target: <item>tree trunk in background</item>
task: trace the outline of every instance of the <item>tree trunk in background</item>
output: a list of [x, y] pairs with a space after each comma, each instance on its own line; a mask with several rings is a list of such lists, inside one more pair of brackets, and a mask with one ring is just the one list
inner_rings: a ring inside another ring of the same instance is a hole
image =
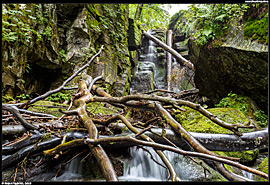
[[155, 37], [148, 33], [144, 31], [143, 33], [146, 37], [150, 39], [154, 42], [160, 46], [165, 50], [168, 52], [169, 52], [178, 60], [176, 61], [182, 62], [182, 64], [193, 70], [194, 68], [193, 64], [188, 60], [183, 57], [176, 51], [172, 48], [168, 46], [164, 43]]
[[[170, 92], [171, 88], [171, 72], [172, 60], [172, 56], [170, 52], [168, 52], [166, 53], [167, 63], [167, 90], [169, 90]], [[167, 38], [166, 42], [169, 47], [172, 48], [172, 30], [168, 30], [167, 34]]]
[[138, 4], [137, 7], [136, 12], [134, 18], [135, 21], [139, 19], [141, 15], [143, 6], [143, 4]]

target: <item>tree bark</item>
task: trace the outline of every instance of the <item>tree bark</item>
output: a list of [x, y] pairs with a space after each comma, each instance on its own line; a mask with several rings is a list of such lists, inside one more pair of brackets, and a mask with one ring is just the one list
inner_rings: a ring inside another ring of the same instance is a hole
[[[97, 139], [99, 137], [98, 135], [98, 131], [96, 127], [91, 119], [87, 114], [86, 109], [86, 103], [93, 100], [93, 98], [86, 85], [84, 80], [83, 80], [79, 82], [78, 90], [79, 90], [78, 94], [80, 94], [80, 98], [75, 100], [74, 101], [74, 105], [76, 108], [75, 110], [67, 111], [62, 111], [63, 113], [68, 114], [75, 114], [75, 113], [79, 115], [81, 119], [88, 131], [89, 137], [89, 138], [93, 139]], [[88, 146], [94, 155], [101, 169], [106, 180], [107, 181], [118, 181], [118, 178], [113, 166], [109, 158], [103, 149], [101, 145], [95, 145], [97, 146], [89, 145]]]
[[134, 18], [135, 22], [136, 21], [140, 18], [142, 12], [143, 6], [143, 4], [138, 4], [137, 7]]
[[[167, 51], [166, 53], [167, 61], [167, 90], [170, 91], [171, 89], [171, 75], [172, 61], [172, 57], [171, 53]], [[168, 30], [167, 35], [167, 41], [166, 41], [168, 46], [171, 48], [172, 48], [172, 30]]]
[[183, 57], [176, 51], [172, 48], [168, 46], [164, 43], [155, 37], [148, 33], [144, 31], [143, 30], [143, 34], [154, 42], [160, 46], [165, 50], [168, 52], [170, 52], [177, 60], [178, 61], [182, 62], [180, 63], [182, 64], [193, 70], [194, 70], [194, 67], [192, 63]]

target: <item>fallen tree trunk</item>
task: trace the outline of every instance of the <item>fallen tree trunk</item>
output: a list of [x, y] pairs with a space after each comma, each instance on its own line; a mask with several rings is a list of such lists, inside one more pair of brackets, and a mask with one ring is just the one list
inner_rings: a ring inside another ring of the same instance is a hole
[[[198, 140], [203, 146], [209, 150], [214, 151], [224, 151], [228, 152], [233, 151], [243, 151], [259, 149], [264, 149], [268, 148], [268, 142], [269, 136], [268, 129], [261, 130], [247, 133], [243, 133], [242, 137], [238, 137], [234, 135], [224, 134], [217, 134], [203, 133], [189, 132], [192, 136]], [[8, 125], [6, 126], [2, 126], [2, 131], [3, 139], [9, 138], [14, 135], [21, 135], [27, 131], [22, 125]], [[165, 129], [166, 135], [167, 138], [180, 148], [187, 149], [190, 147], [184, 142], [182, 138], [177, 135], [170, 129]], [[162, 138], [148, 131], [143, 133], [151, 138], [156, 142], [163, 144], [167, 144], [167, 142]], [[117, 129], [121, 131], [126, 125], [120, 124], [111, 124], [111, 129]], [[159, 134], [163, 133], [161, 128], [150, 128], [154, 132]], [[34, 125], [38, 126], [43, 125], [51, 125], [51, 123], [35, 123]], [[123, 146], [124, 147], [132, 146], [127, 143], [123, 143], [119, 147]], [[77, 132], [77, 138], [83, 138], [86, 135], [82, 135], [79, 137], [80, 133], [81, 132]], [[93, 120], [95, 124], [101, 124], [101, 121]], [[3, 153], [6, 147], [2, 147]], [[107, 147], [115, 147], [111, 145]], [[101, 138], [105, 136], [100, 135]]]
[[168, 52], [170, 52], [177, 60], [182, 62], [182, 64], [186, 66], [192, 70], [194, 70], [194, 65], [189, 61], [183, 57], [176, 51], [172, 48], [168, 46], [164, 43], [155, 37], [148, 33], [144, 31], [143, 33], [146, 37], [150, 39], [154, 42], [160, 46], [165, 50]]

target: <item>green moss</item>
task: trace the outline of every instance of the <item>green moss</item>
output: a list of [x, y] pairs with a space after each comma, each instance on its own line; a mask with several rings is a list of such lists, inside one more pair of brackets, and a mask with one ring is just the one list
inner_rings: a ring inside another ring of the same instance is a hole
[[257, 40], [263, 43], [268, 44], [268, 13], [266, 13], [264, 17], [259, 20], [260, 19], [257, 19], [250, 21], [247, 22], [244, 27], [244, 36], [251, 38], [254, 40]]
[[[178, 122], [188, 131], [203, 133], [216, 133], [233, 134], [233, 132], [218, 125], [200, 113], [199, 112], [187, 107], [181, 107], [187, 110], [185, 111], [187, 112], [181, 112], [181, 114], [177, 114], [175, 117]], [[210, 112], [214, 115], [215, 115], [220, 119], [226, 122], [226, 123], [233, 124], [237, 123], [241, 124], [245, 124], [249, 121], [244, 114], [240, 111], [234, 108], [209, 108], [211, 109], [206, 109]], [[241, 129], [243, 128], [239, 129], [241, 132], [249, 132], [253, 130], [249, 129]]]
[[95, 114], [101, 113], [101, 114], [105, 115], [114, 114], [112, 113], [117, 113], [117, 110], [109, 108], [104, 107], [104, 104], [102, 103], [96, 102], [92, 102], [87, 104], [87, 109], [91, 112]]
[[[30, 111], [43, 113], [50, 114], [54, 116], [59, 117], [63, 114], [59, 112], [59, 108], [52, 108], [47, 106], [60, 106], [64, 107], [65, 106], [67, 107], [67, 105], [65, 105], [62, 104], [49, 101], [37, 101], [37, 102], [33, 104], [34, 105], [27, 109]], [[46, 106], [41, 106], [44, 105]]]
[[231, 157], [240, 158], [240, 161], [243, 163], [250, 163], [254, 161], [257, 157], [259, 153], [259, 150], [251, 150], [247, 151], [242, 151], [230, 152], [214, 151], [214, 153], [218, 154], [218, 155]]
[[[258, 168], [257, 170], [258, 170], [267, 174], [268, 174], [268, 157], [266, 157], [261, 163]], [[258, 176], [254, 176], [254, 180], [259, 181], [267, 181], [267, 180], [263, 178]]]

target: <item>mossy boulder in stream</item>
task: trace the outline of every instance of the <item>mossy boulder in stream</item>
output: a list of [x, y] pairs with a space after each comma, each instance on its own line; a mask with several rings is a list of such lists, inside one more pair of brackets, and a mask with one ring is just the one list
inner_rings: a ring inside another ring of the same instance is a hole
[[[205, 133], [233, 134], [233, 132], [216, 124], [206, 117], [200, 113], [199, 112], [187, 107], [181, 107], [187, 110], [185, 111], [187, 112], [181, 112], [181, 114], [177, 114], [175, 117], [178, 122], [188, 131], [194, 132]], [[215, 115], [220, 119], [230, 124], [245, 124], [249, 122], [249, 121], [244, 114], [240, 111], [234, 108], [209, 108], [208, 111]], [[242, 132], [247, 132], [254, 131], [254, 129], [246, 129], [240, 128], [239, 130]]]

